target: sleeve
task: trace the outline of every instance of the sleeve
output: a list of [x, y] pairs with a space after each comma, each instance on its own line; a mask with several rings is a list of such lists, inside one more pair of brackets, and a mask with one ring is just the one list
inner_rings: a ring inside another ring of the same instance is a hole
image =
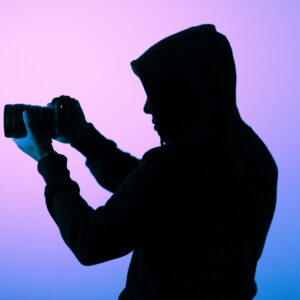
[[80, 142], [70, 144], [86, 157], [86, 165], [90, 170], [92, 174], [100, 185], [111, 192], [115, 192], [126, 177], [140, 165], [140, 160], [125, 152], [117, 148], [116, 143], [106, 138], [99, 132], [95, 128], [90, 122], [89, 125], [89, 133]]
[[143, 214], [144, 208], [142, 207], [145, 199], [138, 199], [134, 190], [134, 180], [131, 176], [123, 182], [121, 186], [104, 205], [96, 209], [91, 208], [80, 195], [80, 190], [78, 184], [70, 178], [69, 172], [67, 168], [67, 160], [65, 156], [58, 154], [51, 154], [41, 159], [38, 163], [38, 171], [43, 177], [46, 183], [45, 194], [47, 207], [50, 214], [56, 223], [65, 242], [80, 262], [84, 265], [92, 265], [103, 262], [123, 256], [134, 250], [141, 242], [142, 231], [144, 219]]

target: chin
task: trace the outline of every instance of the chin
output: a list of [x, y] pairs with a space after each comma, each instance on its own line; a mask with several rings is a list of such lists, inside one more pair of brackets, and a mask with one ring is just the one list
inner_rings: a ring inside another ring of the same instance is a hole
[[164, 133], [157, 131], [161, 139], [164, 143], [168, 143], [176, 141], [178, 138], [177, 136], [177, 138], [172, 135]]
[[163, 142], [168, 143], [173, 142], [180, 139], [181, 137], [180, 133], [178, 132], [181, 130], [174, 127], [172, 128], [166, 127], [168, 128], [159, 126], [159, 124], [155, 124], [155, 128], [154, 128], [160, 137]]

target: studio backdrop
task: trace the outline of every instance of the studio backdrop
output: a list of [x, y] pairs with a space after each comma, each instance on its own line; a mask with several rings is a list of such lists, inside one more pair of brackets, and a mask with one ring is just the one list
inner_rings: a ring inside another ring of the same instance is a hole
[[[237, 69], [237, 103], [242, 117], [262, 138], [272, 153], [279, 169], [279, 177], [277, 207], [262, 257], [259, 262], [256, 277], [258, 288], [257, 300], [300, 300], [300, 201], [300, 137], [300, 102], [299, 83], [300, 73], [299, 54], [300, 2], [296, 0], [266, 0], [260, 1], [208, 0], [98, 1], [94, 0], [74, 1], [0, 0], [0, 115], [2, 119], [4, 105], [20, 103], [44, 106], [55, 97], [68, 95], [80, 101], [86, 117], [102, 134], [116, 142], [119, 148], [139, 158], [149, 149], [159, 145], [159, 138], [153, 128], [150, 115], [142, 113], [146, 96], [139, 79], [133, 74], [129, 63], [157, 41], [171, 34], [189, 27], [205, 23], [215, 24], [218, 31], [226, 35], [232, 46]], [[5, 138], [1, 121], [0, 130], [0, 241], [0, 300], [21, 300], [48, 299], [67, 300], [92, 299], [115, 300], [124, 286], [131, 254], [125, 257], [90, 267], [82, 266], [63, 242], [57, 227], [46, 209], [44, 194], [45, 183], [37, 170], [37, 163], [18, 149], [11, 139]], [[104, 204], [110, 196], [109, 192], [99, 186], [86, 167], [84, 157], [69, 146], [53, 141], [55, 150], [68, 157], [68, 167], [74, 180], [79, 184], [82, 197], [94, 208]]]

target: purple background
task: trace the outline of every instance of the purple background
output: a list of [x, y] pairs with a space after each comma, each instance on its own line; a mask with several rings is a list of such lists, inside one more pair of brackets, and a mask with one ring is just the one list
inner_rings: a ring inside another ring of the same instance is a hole
[[[159, 139], [152, 127], [151, 118], [143, 113], [145, 94], [139, 81], [131, 71], [129, 63], [154, 43], [166, 36], [188, 27], [204, 23], [212, 23], [230, 39], [236, 61], [238, 78], [237, 89], [238, 105], [242, 116], [261, 137], [271, 151], [279, 167], [279, 179], [277, 208], [262, 258], [259, 262], [256, 276], [259, 292], [256, 300], [300, 299], [300, 242], [299, 199], [300, 163], [299, 114], [300, 108], [299, 89], [300, 67], [299, 60], [300, 2], [296, 0], [232, 1], [228, 0], [186, 1], [163, 0], [143, 1], [136, 0], [120, 1], [51, 1], [1, 0], [0, 5], [0, 88], [1, 117], [5, 103], [20, 103], [44, 105], [63, 93], [80, 100], [88, 121], [92, 122], [104, 135], [116, 141], [119, 147], [139, 157], [150, 148], [159, 145]], [[2, 132], [0, 140], [1, 151], [0, 214], [0, 299], [73, 299], [116, 299], [124, 285], [130, 256], [91, 267], [81, 266], [61, 239], [58, 229], [47, 212], [44, 201], [44, 183], [36, 168], [36, 162], [19, 150], [11, 140], [5, 138]], [[84, 158], [69, 146], [53, 142], [57, 151], [68, 156], [68, 163], [72, 178], [80, 184], [82, 196], [94, 207], [104, 204], [111, 195], [96, 183], [84, 164]], [[0, 132], [4, 131], [1, 121]]]

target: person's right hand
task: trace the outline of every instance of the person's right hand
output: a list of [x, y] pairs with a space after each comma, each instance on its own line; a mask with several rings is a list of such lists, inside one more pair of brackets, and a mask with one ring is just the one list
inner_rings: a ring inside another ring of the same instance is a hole
[[83, 112], [78, 100], [77, 100], [68, 96], [61, 96], [53, 99], [52, 102], [47, 104], [47, 107], [53, 107], [55, 103], [61, 104], [65, 104], [69, 106], [70, 124], [70, 129], [69, 134], [62, 136], [58, 136], [53, 139], [63, 143], [74, 143], [79, 142], [84, 139], [88, 131], [89, 126], [86, 120]]

